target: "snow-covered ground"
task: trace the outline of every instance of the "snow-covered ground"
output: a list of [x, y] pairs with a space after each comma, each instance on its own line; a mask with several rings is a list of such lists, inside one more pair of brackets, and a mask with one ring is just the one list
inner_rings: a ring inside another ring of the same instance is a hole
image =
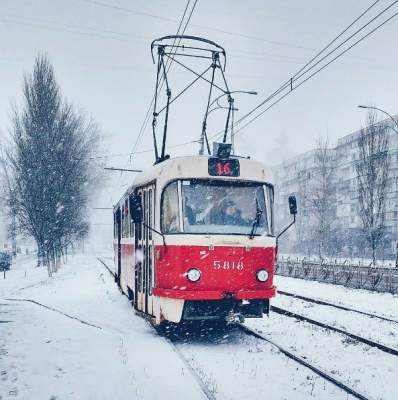
[[279, 295], [272, 304], [274, 305], [296, 313], [317, 321], [321, 321], [329, 325], [371, 340], [388, 346], [398, 351], [398, 323], [391, 322], [356, 313], [338, 309], [332, 309], [328, 306], [316, 304], [291, 297]]
[[209, 335], [205, 334], [200, 339], [194, 338], [182, 339], [177, 345], [199, 375], [203, 377], [215, 394], [217, 399], [252, 399], [289, 400], [324, 399], [345, 400], [353, 398], [306, 368], [299, 365], [282, 354], [272, 345], [259, 339], [249, 336], [238, 330], [232, 328], [221, 335], [211, 335], [212, 341], [209, 340]]
[[[135, 315], [126, 297], [121, 296], [111, 276], [93, 255], [79, 255], [72, 258], [50, 279], [45, 268], [36, 268], [34, 258], [20, 259], [0, 282], [0, 321], [11, 321], [0, 325], [0, 399], [54, 400], [69, 399], [158, 399], [168, 397], [175, 399], [205, 399], [197, 380], [167, 341], [155, 333], [145, 320]], [[282, 354], [270, 344], [244, 334], [236, 328], [220, 332], [206, 331], [201, 335], [175, 338], [175, 344], [217, 400], [266, 398], [270, 400], [289, 399], [351, 399], [344, 392]], [[398, 358], [349, 340], [340, 335], [276, 314], [259, 320], [247, 320], [247, 324], [261, 331], [285, 347], [289, 348], [373, 399], [395, 399], [398, 392]], [[398, 319], [398, 297], [349, 289], [342, 287], [282, 277], [276, 277], [280, 289], [326, 300]], [[310, 307], [302, 302], [281, 296], [273, 303], [317, 319], [324, 320], [397, 348], [397, 337], [393, 325], [376, 323], [360, 316], [347, 317], [345, 312], [316, 305]]]
[[[76, 256], [52, 278], [48, 279], [44, 268], [15, 267], [0, 284], [0, 319], [12, 321], [0, 324], [0, 399], [52, 400], [71, 399], [108, 399], [205, 399], [198, 384], [167, 342], [155, 334], [154, 330], [142, 319], [136, 316], [126, 298], [120, 294], [109, 274], [93, 256]], [[87, 325], [55, 311], [25, 301], [5, 300], [10, 299], [31, 299], [94, 325]]]
[[[398, 373], [398, 357], [356, 342], [340, 334], [331, 332], [304, 322], [299, 322], [294, 319], [271, 312], [270, 317], [259, 320], [246, 320], [249, 326], [258, 330], [275, 341], [318, 366], [322, 369], [331, 373], [350, 386], [374, 399], [396, 399], [398, 391], [398, 382], [396, 378]], [[280, 295], [276, 297], [272, 304], [329, 324], [366, 338], [377, 341], [388, 346], [398, 349], [398, 324], [385, 322], [345, 311], [306, 302]], [[352, 290], [339, 286], [279, 276], [275, 280], [279, 289], [293, 293], [323, 300], [377, 314], [398, 319], [398, 296], [376, 293], [363, 290]]]
[[275, 276], [275, 284], [279, 290], [285, 291], [322, 300], [357, 309], [362, 311], [379, 315], [398, 320], [398, 295], [394, 295], [389, 293], [382, 293], [359, 289], [355, 289], [347, 288], [343, 286], [304, 280], [281, 276]]

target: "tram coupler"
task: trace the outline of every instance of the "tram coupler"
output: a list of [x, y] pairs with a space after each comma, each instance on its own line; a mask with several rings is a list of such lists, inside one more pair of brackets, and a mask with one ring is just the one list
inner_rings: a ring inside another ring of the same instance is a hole
[[239, 323], [243, 323], [245, 320], [244, 316], [240, 313], [237, 313], [233, 311], [235, 310], [230, 310], [230, 311], [225, 318], [227, 325], [237, 324]]

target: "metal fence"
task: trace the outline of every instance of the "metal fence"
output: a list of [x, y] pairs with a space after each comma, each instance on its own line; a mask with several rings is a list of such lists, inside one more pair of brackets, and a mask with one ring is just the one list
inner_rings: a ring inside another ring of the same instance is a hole
[[305, 258], [301, 259], [297, 258], [281, 257], [278, 261], [276, 268], [276, 274], [279, 275], [341, 285], [352, 288], [356, 288], [398, 294], [398, 268], [384, 267], [373, 267], [369, 265], [354, 264], [348, 260], [343, 261], [339, 260], [332, 261], [328, 260], [313, 260]]

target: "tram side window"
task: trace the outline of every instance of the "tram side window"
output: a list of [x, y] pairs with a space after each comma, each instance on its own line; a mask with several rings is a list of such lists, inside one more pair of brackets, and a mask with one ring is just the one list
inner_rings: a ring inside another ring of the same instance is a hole
[[114, 224], [114, 237], [116, 240], [117, 236], [117, 218], [116, 213], [113, 214]]
[[164, 190], [162, 198], [162, 231], [165, 233], [177, 233], [180, 231], [179, 226], [179, 216], [178, 197], [177, 182], [173, 182], [167, 186]]
[[124, 211], [125, 209], [124, 222], [124, 237], [126, 237], [126, 239], [129, 235], [129, 219], [130, 221], [129, 214], [129, 210], [128, 199], [126, 199], [125, 202]]
[[[148, 206], [149, 218], [148, 223], [150, 227], [153, 227], [152, 212], [152, 189], [149, 189], [148, 194], [149, 192], [149, 202]], [[152, 240], [152, 230], [149, 230], [149, 240]]]
[[122, 237], [124, 238], [128, 237], [129, 221], [128, 203], [126, 200], [126, 202], [122, 207], [122, 213], [121, 217], [122, 219], [121, 223]]
[[122, 233], [124, 239], [126, 236], [126, 217], [127, 211], [124, 205], [123, 210], [123, 214], [122, 229]]
[[128, 222], [129, 220], [130, 237], [134, 237], [135, 234], [134, 223], [132, 219], [131, 210], [131, 202], [129, 205], [129, 217]]
[[121, 228], [120, 226], [121, 232], [121, 236], [123, 239], [124, 235], [124, 228], [123, 230], [124, 222], [124, 206], [122, 206], [121, 209]]

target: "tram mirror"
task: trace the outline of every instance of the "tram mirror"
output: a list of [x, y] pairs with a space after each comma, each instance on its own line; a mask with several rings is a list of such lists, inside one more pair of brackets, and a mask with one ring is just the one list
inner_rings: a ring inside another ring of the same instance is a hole
[[130, 197], [130, 208], [131, 218], [134, 223], [141, 223], [143, 218], [142, 201], [142, 196], [140, 195], [134, 195]]
[[293, 194], [292, 196], [289, 196], [288, 200], [289, 204], [290, 214], [294, 215], [297, 214], [297, 203], [296, 198]]

